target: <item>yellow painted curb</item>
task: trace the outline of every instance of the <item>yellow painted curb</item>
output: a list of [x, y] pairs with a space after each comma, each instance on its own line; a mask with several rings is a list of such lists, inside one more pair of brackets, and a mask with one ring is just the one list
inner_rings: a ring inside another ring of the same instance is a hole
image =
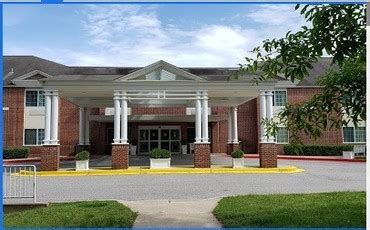
[[[74, 169], [70, 169], [58, 171], [46, 171], [36, 172], [37, 176], [50, 176], [48, 177], [57, 176], [102, 176], [125, 175], [152, 175], [175, 174], [278, 174], [297, 173], [305, 171], [293, 166], [287, 166], [275, 168], [261, 168], [255, 167], [235, 168], [231, 168], [227, 166], [214, 166], [211, 168], [202, 168], [180, 167], [174, 167], [167, 169], [150, 169], [147, 167], [131, 167], [128, 169], [114, 169], [106, 168], [92, 169], [85, 171], [74, 171]], [[28, 172], [19, 172], [20, 176], [28, 176]]]

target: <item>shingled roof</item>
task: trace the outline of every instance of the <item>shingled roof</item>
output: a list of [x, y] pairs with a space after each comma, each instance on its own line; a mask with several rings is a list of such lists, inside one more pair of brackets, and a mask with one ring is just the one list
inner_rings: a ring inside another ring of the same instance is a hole
[[[144, 67], [92, 67], [72, 66], [68, 66], [38, 57], [34, 56], [4, 56], [3, 81], [3, 86], [10, 85], [12, 80], [23, 75], [33, 71], [38, 70], [55, 77], [61, 78], [86, 79], [86, 77], [89, 79], [113, 79], [120, 76], [123, 76], [136, 71]], [[227, 81], [232, 74], [236, 72], [237, 68], [198, 67], [197, 68], [185, 67], [180, 69], [182, 69], [210, 81]], [[310, 71], [310, 75], [303, 80], [297, 85], [301, 86], [315, 86], [317, 78], [325, 73], [330, 68], [331, 58], [322, 58], [318, 63], [314, 64], [314, 68]], [[248, 78], [251, 76], [245, 76]]]

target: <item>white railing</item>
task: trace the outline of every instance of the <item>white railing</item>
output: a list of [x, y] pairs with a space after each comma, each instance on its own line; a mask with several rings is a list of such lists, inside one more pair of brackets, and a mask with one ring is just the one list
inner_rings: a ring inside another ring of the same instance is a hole
[[3, 166], [3, 200], [18, 199], [32, 199], [35, 204], [36, 200], [36, 169], [35, 165], [14, 165], [10, 166]]

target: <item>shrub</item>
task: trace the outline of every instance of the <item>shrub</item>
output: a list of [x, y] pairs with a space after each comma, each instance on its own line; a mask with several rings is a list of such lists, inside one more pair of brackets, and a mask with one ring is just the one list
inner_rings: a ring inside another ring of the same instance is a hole
[[353, 145], [308, 145], [294, 144], [290, 144], [288, 145], [284, 145], [284, 153], [288, 155], [295, 155], [316, 156], [341, 156], [343, 151], [352, 151], [353, 149]]
[[150, 158], [160, 159], [161, 158], [170, 158], [171, 156], [171, 152], [165, 149], [162, 149], [156, 148], [151, 151], [150, 152]]
[[20, 147], [18, 148], [5, 148], [3, 151], [3, 158], [6, 159], [26, 158], [29, 156], [29, 152], [30, 152], [29, 148], [26, 148]]
[[80, 152], [75, 155], [75, 159], [76, 161], [80, 161], [89, 160], [90, 154], [88, 151], [82, 151]]
[[231, 153], [231, 157], [234, 158], [242, 158], [244, 156], [244, 152], [242, 150], [238, 149], [236, 150]]

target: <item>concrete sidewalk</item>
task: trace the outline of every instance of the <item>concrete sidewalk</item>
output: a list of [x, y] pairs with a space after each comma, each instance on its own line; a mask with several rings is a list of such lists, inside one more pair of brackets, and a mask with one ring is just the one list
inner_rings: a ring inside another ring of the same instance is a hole
[[138, 216], [133, 227], [221, 227], [220, 223], [217, 220], [212, 213], [220, 198], [210, 198], [212, 199], [194, 200], [156, 200], [134, 201], [119, 201], [129, 207], [134, 211], [138, 212]]

